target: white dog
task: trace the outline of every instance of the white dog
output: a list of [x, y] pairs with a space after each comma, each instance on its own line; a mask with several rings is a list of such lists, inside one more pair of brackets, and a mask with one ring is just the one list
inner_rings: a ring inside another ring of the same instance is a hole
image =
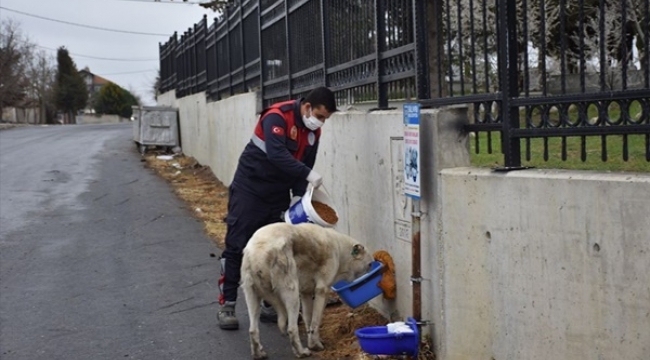
[[250, 321], [249, 329], [252, 355], [254, 359], [263, 359], [267, 357], [259, 339], [259, 326], [260, 304], [262, 299], [271, 304], [278, 314], [278, 326], [283, 335], [288, 333], [294, 354], [299, 358], [312, 355], [310, 350], [303, 348], [299, 337], [298, 320], [301, 302], [303, 318], [308, 336], [308, 348], [314, 350], [322, 350], [323, 346], [320, 339], [319, 329], [331, 285], [340, 280], [352, 281], [368, 271], [373, 258], [363, 246], [350, 237], [339, 232], [312, 224], [300, 224], [274, 223], [256, 231], [243, 251], [242, 274], [242, 285], [247, 304]]

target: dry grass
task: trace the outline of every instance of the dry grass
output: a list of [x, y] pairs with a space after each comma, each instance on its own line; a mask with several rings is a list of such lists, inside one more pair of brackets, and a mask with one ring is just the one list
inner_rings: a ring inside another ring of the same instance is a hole
[[[157, 172], [160, 176], [169, 181], [175, 192], [187, 205], [194, 215], [203, 222], [206, 233], [223, 250], [226, 227], [223, 221], [227, 213], [228, 190], [212, 173], [209, 167], [200, 165], [194, 158], [182, 156], [175, 156], [173, 160], [163, 160], [157, 159], [157, 153], [147, 153], [144, 157], [147, 166]], [[321, 337], [326, 349], [316, 355], [322, 359], [344, 359], [367, 360], [376, 358], [363, 353], [353, 332], [360, 327], [384, 325], [389, 322], [382, 315], [367, 305], [352, 309], [343, 304], [326, 307], [321, 327]], [[421, 344], [419, 360], [434, 359], [429, 340]], [[400, 359], [400, 357], [379, 357], [383, 359]]]
[[224, 240], [226, 229], [226, 225], [223, 221], [227, 213], [228, 190], [212, 173], [209, 167], [200, 165], [196, 160], [190, 157], [177, 156], [172, 160], [161, 160], [156, 158], [157, 154], [147, 154], [145, 158], [147, 165], [172, 184], [175, 192], [188, 206], [196, 217], [203, 221], [205, 231], [217, 244], [220, 248], [224, 248]]
[[340, 305], [327, 307], [325, 313], [320, 330], [325, 348], [325, 350], [317, 354], [324, 359], [345, 359], [353, 357], [357, 359], [364, 359], [359, 355], [363, 355], [356, 338], [354, 331], [360, 327], [384, 325], [389, 322], [380, 314], [377, 311], [366, 305], [354, 309], [342, 304]]

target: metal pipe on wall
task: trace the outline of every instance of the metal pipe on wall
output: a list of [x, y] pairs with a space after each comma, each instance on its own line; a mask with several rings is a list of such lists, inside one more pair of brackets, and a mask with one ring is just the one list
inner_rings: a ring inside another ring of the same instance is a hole
[[420, 240], [421, 234], [420, 228], [421, 216], [422, 214], [420, 210], [420, 200], [414, 198], [412, 201], [412, 271], [411, 279], [412, 287], [412, 297], [413, 317], [417, 322], [421, 322], [421, 311], [422, 305], [421, 292], [422, 294], [421, 287], [422, 280], [421, 273], [421, 244]]

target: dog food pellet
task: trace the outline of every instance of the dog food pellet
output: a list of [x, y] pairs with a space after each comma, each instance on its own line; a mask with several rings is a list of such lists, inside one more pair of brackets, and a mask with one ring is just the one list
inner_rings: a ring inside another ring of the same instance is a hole
[[336, 224], [338, 221], [338, 217], [336, 213], [332, 208], [325, 204], [317, 201], [312, 201], [312, 205], [315, 211], [317, 212], [321, 219], [330, 224]]

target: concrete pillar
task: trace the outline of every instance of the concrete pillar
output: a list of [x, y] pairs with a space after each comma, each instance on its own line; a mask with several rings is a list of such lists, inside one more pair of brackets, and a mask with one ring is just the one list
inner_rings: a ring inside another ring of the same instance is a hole
[[433, 337], [437, 354], [444, 343], [442, 327], [444, 316], [443, 300], [444, 290], [444, 247], [441, 238], [442, 227], [440, 222], [441, 214], [440, 171], [447, 168], [470, 166], [469, 141], [469, 135], [463, 131], [463, 126], [469, 123], [467, 106], [454, 106], [433, 110], [422, 110], [420, 130], [422, 179], [427, 179], [421, 186], [421, 206], [424, 213], [421, 223], [422, 229], [421, 252], [422, 273], [424, 280], [422, 284], [422, 319], [432, 322], [427, 326], [423, 327], [423, 332]]

